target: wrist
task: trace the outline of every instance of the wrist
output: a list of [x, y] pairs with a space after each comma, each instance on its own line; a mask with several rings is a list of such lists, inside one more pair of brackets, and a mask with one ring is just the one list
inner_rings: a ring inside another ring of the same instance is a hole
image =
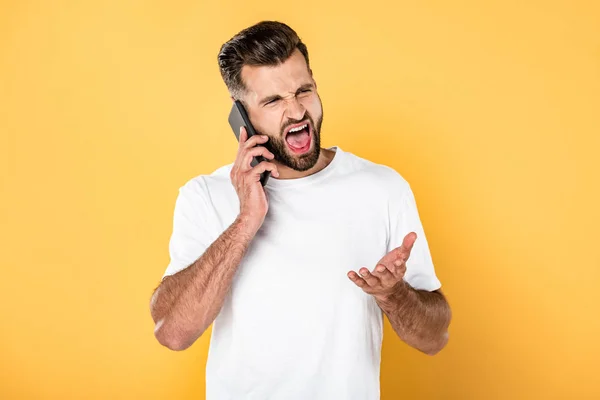
[[241, 212], [236, 219], [239, 226], [244, 232], [252, 236], [255, 235], [262, 225], [264, 219], [255, 216], [245, 212]]
[[381, 305], [396, 304], [400, 304], [405, 303], [407, 299], [410, 295], [411, 288], [409, 284], [402, 278], [394, 287], [392, 291], [379, 295], [375, 296], [377, 302]]

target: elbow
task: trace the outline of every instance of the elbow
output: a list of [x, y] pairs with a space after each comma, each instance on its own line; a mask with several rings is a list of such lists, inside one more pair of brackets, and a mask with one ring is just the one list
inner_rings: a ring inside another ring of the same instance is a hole
[[152, 297], [150, 308], [152, 318], [155, 324], [154, 329], [154, 335], [157, 341], [163, 346], [174, 351], [182, 351], [188, 348], [203, 334], [210, 324], [206, 324], [205, 320], [201, 319], [189, 321], [185, 318], [179, 318], [174, 315], [172, 311], [167, 307], [158, 303], [158, 295], [156, 291]]
[[195, 341], [199, 337], [200, 337], [203, 331], [198, 335], [193, 337], [186, 337], [186, 335], [176, 334], [170, 330], [166, 324], [164, 318], [156, 323], [154, 331], [154, 335], [158, 342], [165, 347], [173, 351], [181, 351], [185, 350], [191, 346]]
[[434, 356], [440, 352], [441, 350], [441, 348], [433, 350], [424, 350], [423, 353], [429, 356]]
[[164, 318], [156, 322], [154, 331], [154, 335], [158, 342], [163, 346], [171, 350], [176, 351], [181, 351], [185, 349], [181, 341], [176, 338], [168, 332], [164, 323], [165, 322]]
[[444, 348], [445, 348], [449, 340], [449, 333], [448, 329], [450, 324], [451, 318], [451, 311], [449, 306], [446, 302], [446, 314], [447, 318], [442, 329], [442, 334], [437, 336], [430, 341], [431, 345], [427, 349], [422, 351], [429, 356], [433, 356], [437, 354]]
[[442, 336], [442, 337], [433, 343], [434, 344], [426, 349], [422, 349], [421, 351], [425, 354], [431, 356], [433, 356], [439, 353], [446, 345], [448, 341], [449, 337], [449, 333], [446, 331]]
[[154, 329], [154, 336], [161, 345], [173, 351], [182, 351], [191, 346], [179, 338], [180, 335], [175, 334], [176, 330], [173, 329], [172, 324], [166, 321], [169, 320], [168, 316], [163, 307], [162, 308], [158, 306], [158, 296], [160, 289], [159, 287], [152, 296], [150, 306], [150, 313], [155, 324]]

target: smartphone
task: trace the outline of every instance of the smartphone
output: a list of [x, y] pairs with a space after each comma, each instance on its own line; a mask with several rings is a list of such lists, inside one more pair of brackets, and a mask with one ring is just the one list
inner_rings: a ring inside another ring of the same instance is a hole
[[[251, 125], [249, 117], [245, 109], [239, 100], [235, 100], [228, 118], [229, 123], [233, 130], [236, 137], [239, 143], [240, 128], [243, 126], [246, 128], [248, 139], [254, 135], [257, 134], [253, 126]], [[266, 184], [270, 175], [270, 171], [264, 171], [261, 175], [260, 181], [263, 187]], [[252, 167], [263, 161], [269, 161], [262, 156], [255, 156], [251, 162]]]

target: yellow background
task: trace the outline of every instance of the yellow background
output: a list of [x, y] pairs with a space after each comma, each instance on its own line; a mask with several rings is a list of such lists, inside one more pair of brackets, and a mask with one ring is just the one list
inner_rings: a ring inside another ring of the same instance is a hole
[[156, 343], [147, 303], [167, 264], [173, 209], [178, 188], [190, 178], [233, 161], [237, 143], [226, 121], [230, 103], [215, 60], [220, 45], [241, 29], [265, 18], [288, 22], [307, 44], [324, 106], [323, 143], [396, 168], [413, 186], [438, 274], [455, 313], [448, 347], [432, 359], [403, 344], [386, 325], [381, 378], [383, 399], [495, 399], [600, 398], [599, 369], [600, 187], [600, 7], [596, 1], [447, 1], [339, 3], [325, 2], [116, 1], [44, 2], [18, 1], [0, 2], [0, 162], [1, 172], [0, 397], [4, 399], [204, 399], [204, 369], [209, 333], [186, 352], [172, 352]]

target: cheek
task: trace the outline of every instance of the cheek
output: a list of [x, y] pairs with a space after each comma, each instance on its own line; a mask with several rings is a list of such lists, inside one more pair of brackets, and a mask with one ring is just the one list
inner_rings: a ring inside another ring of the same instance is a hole
[[303, 101], [303, 105], [308, 112], [315, 121], [318, 119], [322, 112], [321, 103], [319, 98], [317, 95], [313, 95]]
[[254, 126], [259, 131], [266, 134], [273, 135], [278, 134], [280, 130], [280, 119], [276, 112], [267, 112], [260, 116], [262, 117], [256, 119]]

